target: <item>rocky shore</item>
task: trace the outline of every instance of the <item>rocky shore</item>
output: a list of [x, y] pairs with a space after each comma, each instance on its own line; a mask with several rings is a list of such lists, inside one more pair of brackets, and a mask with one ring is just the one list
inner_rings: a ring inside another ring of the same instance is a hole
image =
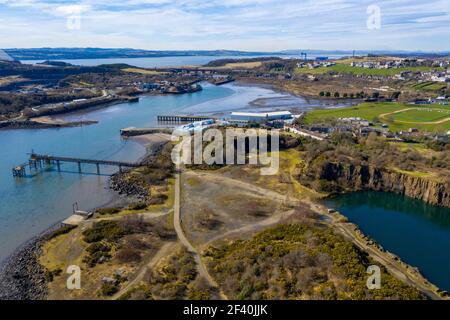
[[[115, 191], [120, 195], [124, 195], [137, 202], [149, 203], [151, 195], [147, 186], [131, 180], [128, 172], [120, 172], [113, 175], [110, 180], [110, 188]], [[141, 159], [141, 163], [146, 164], [151, 162], [157, 155], [159, 153], [170, 138], [167, 134], [150, 134], [148, 135], [143, 135], [138, 138], [140, 142], [147, 145], [147, 151], [145, 156]]]
[[47, 295], [47, 285], [45, 277], [45, 271], [39, 262], [39, 257], [41, 253], [41, 247], [50, 234], [61, 227], [60, 222], [37, 236], [30, 240], [15, 251], [2, 265], [0, 269], [0, 300], [44, 300]]
[[8, 121], [0, 123], [0, 130], [15, 129], [41, 129], [56, 128], [75, 127], [95, 124], [99, 122], [95, 121], [82, 121], [54, 123], [47, 123], [30, 120], [24, 120], [22, 121]]
[[125, 195], [130, 198], [133, 198], [136, 202], [140, 202], [147, 203], [150, 199], [150, 193], [145, 186], [138, 185], [135, 183], [130, 183], [128, 178], [127, 173], [116, 173], [111, 177], [110, 184], [111, 189], [115, 191], [121, 195]]
[[[44, 269], [39, 262], [39, 258], [42, 253], [41, 247], [52, 233], [61, 228], [61, 223], [57, 223], [39, 235], [31, 239], [16, 250], [0, 267], [0, 300], [43, 300], [47, 298], [48, 290]], [[141, 188], [127, 182], [127, 172], [114, 174], [110, 181], [110, 189], [117, 192], [120, 195], [126, 195], [126, 202], [146, 202], [151, 198], [147, 188]], [[139, 137], [139, 141], [147, 147], [146, 155], [140, 161], [143, 163], [149, 163], [160, 151], [170, 138], [170, 136], [163, 134], [154, 134]], [[108, 205], [121, 203], [125, 203], [124, 198], [115, 196], [118, 198]]]

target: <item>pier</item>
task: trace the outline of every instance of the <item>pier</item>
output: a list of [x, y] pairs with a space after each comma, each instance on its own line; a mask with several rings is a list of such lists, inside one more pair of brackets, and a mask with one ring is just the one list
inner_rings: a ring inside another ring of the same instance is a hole
[[132, 163], [119, 161], [103, 160], [87, 159], [67, 157], [63, 157], [47, 155], [42, 155], [31, 152], [29, 162], [17, 166], [12, 169], [13, 177], [26, 177], [26, 168], [28, 167], [31, 173], [32, 168], [36, 170], [44, 165], [42, 164], [51, 165], [56, 165], [59, 172], [61, 169], [61, 163], [74, 163], [78, 164], [78, 169], [79, 173], [82, 173], [82, 164], [92, 164], [96, 166], [96, 171], [99, 176], [100, 174], [100, 166], [114, 166], [118, 167], [121, 173], [124, 167], [129, 168], [134, 168], [138, 167], [142, 165], [141, 163]]
[[206, 120], [213, 119], [215, 119], [214, 118], [207, 116], [193, 116], [173, 115], [161, 115], [157, 117], [158, 122], [169, 122], [184, 123], [188, 123]]

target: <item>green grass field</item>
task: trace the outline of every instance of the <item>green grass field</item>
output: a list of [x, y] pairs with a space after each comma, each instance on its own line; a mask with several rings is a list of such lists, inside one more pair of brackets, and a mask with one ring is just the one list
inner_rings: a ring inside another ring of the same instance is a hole
[[443, 119], [450, 118], [450, 110], [430, 108], [429, 109], [425, 108], [420, 108], [412, 110], [407, 110], [403, 112], [391, 115], [395, 121], [414, 122], [435, 122]]
[[370, 69], [359, 67], [353, 67], [347, 64], [336, 64], [335, 66], [329, 67], [322, 67], [314, 69], [304, 68], [298, 68], [294, 71], [298, 74], [324, 74], [330, 72], [335, 72], [347, 74], [362, 75], [387, 76], [393, 76], [402, 72], [407, 71], [424, 71], [422, 72], [430, 71], [434, 69], [439, 70], [443, 70], [443, 68], [419, 67], [415, 67], [384, 69]]
[[[424, 106], [408, 105], [396, 103], [364, 103], [353, 107], [334, 109], [325, 109], [312, 111], [307, 114], [304, 121], [309, 124], [322, 122], [328, 119], [333, 119], [351, 117], [359, 117], [374, 122], [379, 122], [388, 124], [391, 131], [407, 130], [413, 127], [423, 131], [436, 132], [445, 132], [450, 130], [450, 120], [439, 124], [432, 123], [428, 124], [423, 122], [435, 122], [450, 117], [450, 108], [446, 108], [440, 105], [430, 105]], [[417, 109], [388, 115], [382, 117], [382, 115], [406, 109], [411, 108]], [[402, 123], [402, 121], [409, 122], [415, 123]]]

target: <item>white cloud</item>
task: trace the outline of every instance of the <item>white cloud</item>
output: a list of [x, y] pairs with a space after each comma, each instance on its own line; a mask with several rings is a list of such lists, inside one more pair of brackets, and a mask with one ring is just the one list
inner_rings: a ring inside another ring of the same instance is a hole
[[[382, 9], [382, 29], [371, 33], [366, 27], [366, 7], [374, 2], [367, 0], [170, 0], [87, 0], [72, 1], [52, 0], [0, 0], [0, 17], [3, 26], [0, 30], [0, 47], [26, 46], [96, 46], [133, 47], [153, 49], [211, 49], [220, 48], [250, 50], [278, 50], [295, 48], [352, 49], [371, 49], [393, 47], [400, 49], [423, 49], [450, 50], [450, 44], [440, 40], [447, 37], [450, 23], [450, 0], [380, 0], [375, 3]], [[79, 9], [82, 20], [82, 30], [70, 31], [65, 29], [65, 18]]]

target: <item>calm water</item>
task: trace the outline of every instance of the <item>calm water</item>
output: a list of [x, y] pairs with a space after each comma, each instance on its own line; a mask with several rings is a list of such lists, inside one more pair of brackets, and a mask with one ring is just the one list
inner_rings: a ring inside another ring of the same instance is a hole
[[[257, 56], [195, 56], [173, 57], [159, 57], [137, 58], [118, 58], [96, 59], [75, 59], [55, 60], [58, 61], [62, 61], [76, 65], [89, 66], [95, 66], [103, 64], [110, 64], [123, 63], [143, 68], [166, 67], [201, 65], [206, 64], [214, 60], [225, 59], [241, 59], [259, 57], [265, 57], [262, 55]], [[307, 58], [314, 58], [318, 56], [327, 56], [331, 59], [340, 58], [344, 56], [343, 54], [335, 53], [324, 54], [316, 53], [310, 53]], [[45, 60], [23, 60], [22, 63], [33, 64], [42, 62]], [[303, 59], [303, 57], [294, 55], [281, 55], [282, 58], [298, 58]], [[276, 56], [275, 54], [270, 56]]]
[[390, 193], [374, 192], [359, 192], [339, 196], [327, 201], [327, 205], [335, 208], [344, 215], [348, 217], [350, 221], [358, 225], [363, 232], [378, 242], [387, 250], [396, 254], [404, 261], [419, 268], [424, 276], [444, 290], [450, 291], [450, 209], [432, 206], [421, 201]]
[[[137, 58], [117, 58], [95, 59], [75, 59], [55, 60], [66, 62], [74, 65], [89, 66], [95, 66], [103, 64], [112, 64], [123, 63], [143, 68], [168, 67], [202, 65], [209, 63], [211, 61], [221, 59], [236, 59], [257, 57], [259, 56], [185, 56], [183, 57], [159, 57]], [[46, 60], [23, 60], [22, 63], [31, 64], [39, 63]]]
[[[143, 127], [156, 125], [156, 116], [160, 114], [177, 113], [225, 113], [229, 110], [244, 109], [256, 109], [249, 103], [256, 99], [269, 100], [261, 109], [279, 108], [275, 99], [288, 100], [299, 109], [308, 109], [316, 105], [299, 98], [275, 92], [270, 89], [232, 84], [216, 87], [205, 83], [203, 91], [192, 94], [142, 97], [139, 103], [125, 103], [86, 113], [75, 114], [63, 117], [70, 120], [98, 120], [99, 124], [82, 127], [57, 129], [0, 131], [0, 207], [0, 261], [6, 258], [14, 249], [27, 240], [43, 231], [48, 227], [65, 218], [71, 213], [73, 202], [79, 202], [81, 209], [91, 209], [105, 204], [111, 201], [112, 196], [107, 187], [108, 176], [99, 176], [92, 174], [79, 175], [76, 166], [64, 164], [61, 173], [54, 171], [44, 171], [33, 177], [17, 180], [12, 177], [11, 168], [26, 161], [29, 153], [32, 149], [38, 153], [99, 159], [111, 159], [127, 161], [135, 161], [145, 154], [144, 147], [131, 140], [121, 140], [119, 133], [119, 129], [131, 126]], [[94, 173], [96, 167], [87, 165], [82, 170]], [[113, 172], [104, 170], [105, 174]]]

